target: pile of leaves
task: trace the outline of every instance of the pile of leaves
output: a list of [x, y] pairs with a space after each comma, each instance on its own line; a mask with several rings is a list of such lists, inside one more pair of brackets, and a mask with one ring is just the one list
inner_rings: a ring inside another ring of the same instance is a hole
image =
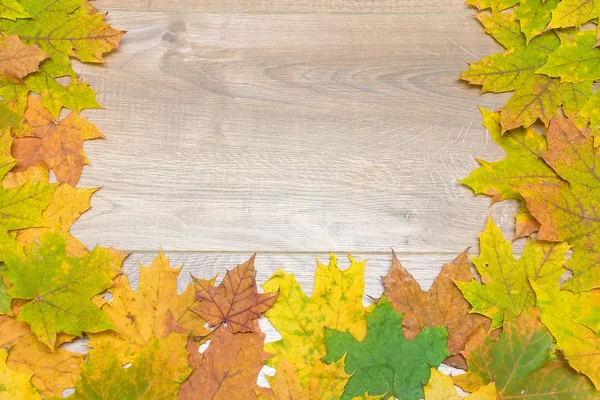
[[[307, 296], [293, 275], [280, 270], [258, 288], [253, 257], [227, 272], [219, 284], [215, 278], [195, 278], [181, 294], [176, 289], [180, 268], [172, 268], [162, 252], [149, 266], [140, 266], [139, 286], [133, 290], [120, 267], [127, 254], [110, 248], [87, 249], [68, 230], [88, 208], [95, 189], [76, 187], [84, 165], [88, 164], [82, 142], [104, 137], [97, 127], [78, 114], [84, 109], [98, 107], [94, 91], [72, 70], [71, 59], [98, 63], [118, 45], [123, 32], [109, 26], [88, 0], [0, 0], [0, 399], [72, 398], [77, 399], [460, 399], [456, 384], [474, 399], [600, 399], [600, 183], [596, 134], [600, 127], [600, 95], [593, 91], [594, 81], [600, 79], [600, 49], [596, 49], [596, 32], [579, 26], [600, 17], [600, 8], [586, 0], [474, 0], [482, 25], [507, 51], [473, 63], [461, 77], [489, 92], [515, 91], [499, 112], [482, 110], [485, 127], [506, 153], [504, 160], [482, 163], [463, 183], [496, 201], [514, 199], [521, 202], [515, 237], [529, 237], [521, 257], [514, 257], [512, 245], [490, 218], [480, 237], [480, 252], [476, 258], [464, 253], [445, 265], [427, 293], [392, 254], [392, 266], [383, 280], [384, 294], [365, 307], [364, 279], [365, 263], [350, 257], [350, 267], [342, 270], [333, 254], [327, 264], [318, 263], [311, 297]], [[281, 339], [267, 344], [258, 322], [264, 316], [281, 333]], [[266, 388], [256, 383], [265, 364], [275, 369]], [[450, 377], [436, 370], [443, 363], [467, 372]], [[87, 353], [70, 351], [69, 342], [86, 339]]]

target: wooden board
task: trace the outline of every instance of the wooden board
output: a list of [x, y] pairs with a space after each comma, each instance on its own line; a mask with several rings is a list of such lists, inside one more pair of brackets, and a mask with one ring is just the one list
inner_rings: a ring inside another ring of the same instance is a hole
[[[109, 19], [114, 26], [128, 30], [120, 49], [108, 57], [106, 65], [79, 65], [78, 71], [98, 92], [99, 101], [106, 109], [86, 113], [109, 137], [86, 147], [93, 166], [85, 169], [81, 186], [103, 186], [94, 198], [92, 211], [85, 214], [72, 231], [89, 246], [99, 243], [133, 251], [156, 251], [160, 246], [171, 251], [347, 252], [388, 253], [391, 247], [400, 253], [457, 253], [475, 245], [488, 214], [488, 199], [476, 196], [456, 182], [477, 165], [474, 158], [497, 159], [502, 154], [483, 129], [477, 105], [496, 109], [507, 96], [483, 96], [457, 79], [467, 62], [500, 49], [465, 11], [454, 14], [215, 14], [175, 11], [166, 12], [114, 10]], [[496, 209], [496, 219], [508, 233], [512, 228], [514, 204], [505, 204]]]
[[409, 0], [95, 0], [94, 6], [103, 10], [120, 9], [173, 10], [198, 11], [212, 13], [238, 13], [242, 12], [255, 13], [422, 13], [426, 12], [435, 13], [464, 12], [465, 8], [463, 0], [429, 0], [425, 1]]

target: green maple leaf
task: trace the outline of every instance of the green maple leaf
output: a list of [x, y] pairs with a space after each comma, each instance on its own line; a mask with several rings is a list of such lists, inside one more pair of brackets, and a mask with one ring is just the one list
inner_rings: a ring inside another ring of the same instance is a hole
[[[500, 114], [480, 108], [483, 118], [483, 123], [492, 138], [506, 153], [506, 157], [499, 161], [493, 162], [477, 159], [481, 166], [460, 182], [468, 186], [477, 194], [484, 194], [492, 197], [492, 203], [504, 200], [512, 199], [519, 200], [524, 205], [525, 201], [515, 188], [531, 182], [559, 182], [563, 180], [542, 160], [542, 155], [547, 149], [546, 139], [532, 128], [519, 128], [503, 134], [500, 123]], [[537, 223], [529, 213], [523, 208], [522, 212], [517, 216], [517, 237], [525, 236], [532, 233], [529, 227], [533, 223], [537, 228]]]
[[559, 0], [521, 0], [519, 6], [516, 10], [516, 16], [520, 23], [521, 30], [526, 37], [528, 42], [534, 37], [542, 33], [550, 21], [551, 19], [551, 12], [556, 8], [559, 3]]
[[482, 279], [483, 285], [475, 280], [468, 282], [455, 282], [467, 301], [474, 307], [472, 311], [486, 316], [492, 319], [490, 331], [502, 326], [506, 315], [510, 318], [516, 317], [535, 305], [535, 296], [529, 281], [532, 280], [540, 282], [557, 283], [565, 271], [563, 266], [569, 246], [565, 243], [554, 243], [529, 240], [520, 259], [514, 259], [511, 243], [504, 240], [501, 230], [496, 226], [490, 217], [485, 229], [480, 235], [480, 257], [471, 258]]
[[0, 0], [0, 18], [4, 18], [12, 20], [16, 20], [18, 18], [29, 18], [31, 17], [21, 5], [17, 0]]
[[561, 0], [557, 7], [552, 12], [552, 18], [548, 27], [552, 29], [557, 28], [564, 28], [576, 26], [580, 26], [585, 23], [600, 16], [600, 5], [597, 1], [583, 0]]
[[570, 368], [565, 362], [553, 361], [551, 355], [552, 338], [538, 319], [539, 312], [532, 309], [515, 320], [507, 319], [503, 331], [497, 340], [482, 331], [473, 336], [462, 353], [467, 361], [468, 373], [454, 377], [454, 383], [470, 393], [491, 382], [495, 383], [499, 400], [506, 399], [582, 399], [597, 398], [597, 393], [590, 381]]
[[536, 71], [546, 63], [548, 55], [559, 47], [560, 42], [556, 34], [551, 31], [543, 33], [533, 38], [528, 43], [514, 14], [510, 13], [495, 13], [489, 14], [481, 14], [477, 16], [487, 32], [506, 48], [505, 52], [488, 56], [474, 63], [469, 63], [469, 69], [461, 74], [461, 79], [465, 80], [472, 84], [481, 85], [483, 92], [503, 92], [514, 91], [513, 95], [501, 109], [500, 120], [503, 132], [520, 126], [528, 127], [538, 119], [547, 124], [562, 102], [562, 89], [559, 81], [545, 76], [537, 75]]
[[112, 280], [120, 271], [120, 265], [124, 257], [121, 253], [98, 247], [84, 257], [79, 258], [66, 256], [66, 238], [61, 234], [53, 231], [49, 231], [41, 237], [28, 254], [9, 251], [4, 252], [6, 267], [5, 277], [14, 286], [7, 292], [14, 298], [31, 300], [22, 307], [18, 315], [18, 319], [27, 322], [40, 341], [52, 348], [55, 343], [57, 333], [62, 332], [80, 337], [83, 332], [96, 332], [112, 328], [113, 326], [108, 316], [91, 301], [92, 297], [102, 292], [111, 286]]
[[545, 74], [551, 77], [560, 77], [562, 82], [575, 82], [592, 81], [600, 79], [600, 49], [593, 47], [596, 43], [596, 32], [591, 30], [577, 31], [558, 32], [561, 43], [558, 49], [548, 56], [547, 63], [537, 70], [538, 73]]
[[188, 338], [184, 335], [172, 334], [165, 338], [154, 338], [148, 342], [139, 354], [127, 368], [122, 367], [120, 360], [109, 346], [96, 350], [88, 359], [81, 372], [81, 380], [75, 383], [75, 392], [70, 398], [74, 400], [111, 400], [176, 399], [180, 385], [185, 380], [192, 370], [187, 361], [188, 352], [184, 349]]
[[446, 347], [447, 331], [444, 327], [425, 328], [412, 340], [408, 340], [403, 336], [402, 316], [395, 312], [391, 303], [384, 296], [367, 316], [367, 335], [361, 343], [349, 333], [330, 329], [326, 330], [325, 340], [327, 351], [324, 361], [331, 363], [345, 356], [345, 372], [352, 375], [341, 398], [345, 400], [361, 396], [368, 392], [372, 396], [380, 395], [406, 399], [419, 399], [424, 396], [422, 385], [429, 380], [430, 366], [437, 367], [450, 353]]
[[546, 134], [548, 145], [548, 151], [544, 153], [543, 158], [565, 182], [555, 183], [540, 182], [536, 183], [529, 183], [517, 189], [526, 200], [528, 208], [541, 225], [538, 238], [542, 240], [567, 242], [572, 246], [573, 255], [566, 264], [573, 273], [573, 277], [565, 283], [565, 288], [576, 291], [584, 291], [600, 286], [600, 216], [600, 177], [597, 171], [597, 162], [600, 156], [600, 149], [594, 147], [593, 137], [585, 137], [571, 120], [555, 117], [551, 122]]
[[[17, 81], [4, 78], [0, 80], [0, 93], [6, 102], [16, 102], [19, 108], [25, 107], [28, 90], [40, 94], [44, 105], [56, 118], [63, 106], [79, 112], [84, 108], [98, 108], [99, 106], [95, 99], [95, 93], [85, 82], [80, 82], [70, 65], [70, 58], [75, 57], [84, 62], [103, 62], [102, 55], [117, 47], [120, 39], [124, 32], [112, 28], [103, 21], [104, 15], [100, 14], [85, 0], [67, 0], [58, 2], [53, 0], [24, 0], [20, 2], [26, 11], [34, 17], [14, 21], [0, 20], [0, 30], [7, 34], [16, 33], [24, 43], [37, 45], [52, 57], [40, 64], [40, 71], [31, 74], [22, 81]], [[66, 85], [59, 84], [55, 79], [68, 76], [72, 81]]]
[[600, 390], [600, 340], [597, 329], [600, 325], [600, 318], [598, 293], [584, 292], [576, 294], [567, 290], [561, 290], [557, 285], [539, 284], [531, 282], [536, 294], [536, 305], [541, 311], [541, 320], [556, 340], [556, 344], [574, 370], [588, 376], [594, 384], [596, 388]]

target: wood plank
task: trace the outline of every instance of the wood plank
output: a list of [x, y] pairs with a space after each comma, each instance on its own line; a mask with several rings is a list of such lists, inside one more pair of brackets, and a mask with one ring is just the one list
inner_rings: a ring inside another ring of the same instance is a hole
[[[90, 246], [99, 243], [129, 250], [174, 250], [315, 252], [332, 251], [388, 252], [390, 247], [400, 252], [448, 252], [455, 254], [476, 243], [476, 234], [483, 228], [488, 212], [488, 199], [476, 196], [456, 182], [476, 166], [474, 156], [496, 160], [502, 153], [484, 131], [477, 105], [496, 109], [507, 96], [484, 95], [456, 79], [466, 63], [499, 49], [473, 19], [457, 15], [356, 15], [346, 14], [240, 15], [114, 11], [109, 22], [128, 31], [119, 50], [108, 57], [106, 66], [83, 65], [77, 68], [99, 93], [99, 101], [106, 109], [86, 113], [107, 135], [109, 140], [85, 146], [94, 166], [85, 169], [80, 186], [104, 186], [93, 199], [93, 208], [76, 225], [72, 232]], [[514, 204], [495, 206], [497, 221], [508, 231], [512, 227]]]
[[472, 13], [476, 10], [466, 6], [463, 0], [431, 0], [427, 1], [405, 0], [268, 0], [134, 0], [94, 0], [94, 6], [102, 10], [117, 9], [142, 10], [178, 10], [195, 11], [211, 13], [457, 13]]

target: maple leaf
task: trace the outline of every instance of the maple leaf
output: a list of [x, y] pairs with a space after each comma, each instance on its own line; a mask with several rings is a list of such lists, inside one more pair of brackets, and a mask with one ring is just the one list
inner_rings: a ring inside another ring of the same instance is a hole
[[[32, 160], [37, 161], [41, 159], [55, 174], [58, 181], [68, 183], [72, 186], [76, 186], [84, 165], [89, 163], [83, 148], [83, 141], [104, 137], [95, 125], [87, 121], [87, 118], [80, 118], [75, 112], [71, 113], [58, 123], [42, 105], [39, 97], [29, 97], [28, 106], [25, 112], [25, 119], [31, 130], [31, 135], [40, 139], [39, 146], [32, 145], [26, 148], [31, 151], [35, 151], [40, 157], [22, 157], [22, 160]], [[34, 165], [21, 163], [17, 165], [17, 170], [22, 170]]]
[[543, 158], [566, 183], [530, 183], [518, 188], [519, 192], [526, 200], [528, 209], [541, 224], [538, 236], [541, 240], [569, 242], [573, 249], [573, 256], [567, 261], [567, 267], [572, 270], [574, 276], [565, 283], [565, 288], [577, 291], [587, 290], [600, 286], [599, 270], [600, 266], [600, 243], [598, 211], [600, 207], [600, 180], [596, 171], [596, 163], [600, 153], [600, 149], [594, 148], [593, 138], [583, 136], [571, 120], [556, 117], [552, 120], [546, 135], [548, 142], [548, 151], [544, 153]]
[[493, 162], [477, 159], [481, 166], [459, 182], [468, 186], [477, 194], [484, 194], [492, 197], [492, 204], [499, 201], [511, 199], [519, 200], [522, 204], [522, 210], [517, 216], [516, 237], [528, 236], [539, 228], [539, 224], [524, 207], [526, 202], [515, 187], [531, 182], [561, 182], [562, 180], [543, 160], [542, 155], [547, 149], [546, 139], [532, 128], [525, 129], [521, 128], [512, 130], [506, 134], [502, 134], [499, 114], [480, 108], [483, 118], [483, 123], [492, 138], [506, 153], [506, 157], [499, 161]]
[[452, 355], [445, 360], [445, 364], [460, 368], [466, 369], [466, 363], [459, 353], [475, 330], [484, 325], [489, 326], [488, 319], [480, 315], [470, 313], [471, 306], [463, 297], [461, 291], [454, 285], [454, 280], [465, 281], [473, 279], [467, 255], [463, 253], [450, 263], [444, 265], [440, 273], [434, 282], [429, 292], [422, 291], [419, 284], [401, 265], [393, 252], [392, 265], [389, 272], [383, 279], [386, 297], [392, 304], [395, 311], [403, 315], [402, 322], [404, 336], [409, 340], [414, 339], [425, 326], [430, 328], [440, 325], [445, 326], [448, 331], [448, 341], [447, 346]]
[[255, 254], [247, 262], [238, 265], [232, 271], [228, 269], [222, 283], [214, 287], [214, 280], [194, 279], [196, 294], [195, 298], [201, 302], [195, 311], [212, 326], [218, 327], [225, 322], [232, 332], [246, 332], [254, 330], [254, 321], [275, 303], [278, 293], [272, 293], [258, 294], [256, 285], [254, 264]]
[[0, 351], [0, 398], [7, 400], [13, 399], [26, 400], [37, 400], [41, 398], [36, 389], [32, 386], [30, 380], [31, 375], [15, 372], [8, 368], [6, 364], [7, 350], [3, 348]]
[[593, 48], [596, 42], [596, 34], [594, 31], [586, 30], [585, 31], [567, 32], [558, 32], [561, 43], [559, 48], [548, 56], [547, 61], [544, 66], [537, 70], [538, 73], [545, 74], [552, 77], [560, 77], [562, 82], [574, 82], [591, 81], [600, 79], [600, 49]]
[[177, 289], [177, 281], [181, 268], [171, 268], [167, 259], [161, 251], [149, 267], [139, 266], [140, 277], [137, 291], [132, 290], [126, 276], [120, 276], [109, 290], [112, 295], [112, 301], [103, 305], [102, 309], [110, 318], [115, 327], [113, 331], [107, 331], [89, 335], [91, 339], [90, 346], [104, 348], [100, 343], [108, 343], [123, 365], [129, 362], [155, 337], [164, 337], [170, 333], [169, 325], [172, 318], [184, 332], [203, 337], [211, 332], [204, 327], [204, 320], [192, 311], [195, 303], [193, 284], [188, 285], [184, 292], [179, 295]]
[[[6, 231], [29, 228], [33, 227], [44, 226], [45, 222], [42, 217], [42, 213], [51, 203], [53, 194], [55, 190], [55, 186], [44, 182], [28, 182], [14, 187], [8, 188], [0, 187], [0, 235], [6, 235]], [[0, 179], [4, 178], [7, 172], [15, 165], [15, 161], [10, 155], [12, 139], [10, 131], [6, 129], [0, 135]]]
[[17, 318], [30, 324], [32, 330], [42, 343], [54, 348], [57, 333], [62, 332], [78, 336], [85, 332], [95, 332], [112, 328], [112, 324], [107, 316], [91, 302], [91, 298], [110, 287], [112, 280], [120, 271], [120, 266], [126, 254], [114, 250], [97, 247], [85, 257], [75, 258], [66, 255], [66, 238], [57, 232], [49, 231], [39, 239], [39, 244], [33, 247], [27, 255], [4, 251], [4, 260], [7, 266], [5, 277], [13, 286], [8, 292], [12, 297], [31, 301], [23, 305]]
[[471, 392], [494, 381], [498, 394], [498, 400], [518, 397], [522, 399], [595, 398], [596, 394], [594, 387], [588, 379], [569, 368], [565, 362], [551, 360], [551, 350], [552, 338], [538, 319], [539, 312], [532, 309], [514, 320], [506, 319], [503, 331], [497, 340], [482, 331], [472, 337], [463, 353], [468, 363], [468, 373], [454, 377], [454, 382], [466, 391]]
[[516, 16], [520, 24], [521, 30], [526, 37], [528, 42], [534, 37], [542, 33], [550, 21], [551, 19], [551, 12], [556, 8], [560, 0], [520, 0], [519, 6], [516, 10]]
[[338, 360], [345, 354], [345, 372], [351, 375], [341, 399], [351, 399], [356, 396], [360, 396], [367, 392], [371, 395], [382, 395], [407, 399], [419, 399], [423, 397], [422, 383], [428, 382], [430, 366], [436, 367], [450, 354], [446, 347], [447, 331], [444, 327], [424, 328], [411, 342], [404, 337], [402, 327], [402, 316], [395, 312], [390, 302], [383, 295], [372, 311], [367, 314], [367, 334], [363, 342], [358, 341], [349, 333], [327, 328], [325, 338], [327, 353], [323, 360], [329, 363]]
[[344, 358], [330, 364], [317, 360], [309, 378], [308, 388], [303, 388], [296, 370], [295, 366], [284, 358], [280, 358], [275, 376], [268, 379], [272, 392], [266, 394], [257, 392], [258, 400], [276, 399], [312, 400], [329, 399], [339, 399], [343, 392], [346, 384], [350, 377], [344, 370]]
[[0, 0], [0, 18], [4, 18], [12, 20], [16, 20], [18, 18], [29, 18], [31, 17], [19, 3], [17, 0]]
[[75, 392], [70, 398], [77, 400], [120, 400], [171, 399], [175, 398], [180, 385], [188, 376], [191, 370], [186, 361], [186, 354], [185, 347], [186, 337], [179, 335], [170, 335], [165, 338], [154, 338], [147, 343], [128, 368], [122, 367], [120, 360], [109, 345], [97, 350], [89, 356], [81, 371], [81, 379], [75, 385]]
[[253, 399], [257, 398], [255, 391], [258, 374], [270, 355], [263, 350], [264, 334], [256, 331], [241, 332], [234, 334], [226, 329], [217, 329], [211, 337], [210, 345], [203, 353], [199, 353], [198, 346], [190, 336], [188, 340], [187, 350], [190, 354], [188, 360], [194, 368], [190, 376], [181, 386], [178, 396], [179, 400], [198, 399], [196, 400], [212, 399], [216, 400]]
[[548, 27], [549, 29], [560, 28], [564, 28], [574, 26], [579, 26], [591, 20], [600, 16], [600, 4], [594, 1], [582, 0], [561, 0], [557, 6], [552, 12], [552, 18]]
[[47, 227], [39, 228], [30, 228], [21, 230], [17, 233], [16, 238], [19, 242], [30, 246], [34, 244], [36, 240], [46, 232], [51, 229], [62, 234], [66, 237], [66, 251], [67, 255], [77, 257], [82, 257], [86, 255], [87, 251], [84, 245], [75, 238], [69, 231], [70, 228], [82, 214], [90, 208], [91, 197], [97, 190], [97, 188], [75, 188], [65, 183], [57, 187], [53, 197], [52, 203], [43, 211], [42, 216]]
[[48, 57], [46, 53], [42, 51], [35, 45], [26, 46], [20, 40], [17, 35], [9, 35], [11, 36], [0, 37], [0, 74], [11, 78], [20, 79], [33, 72], [37, 71], [40, 62]]
[[519, 0], [466, 0], [466, 4], [474, 6], [478, 9], [482, 10], [490, 8], [495, 11], [500, 11], [514, 6], [519, 3]]
[[[578, 294], [565, 290], [561, 290], [557, 285], [539, 284], [531, 282], [536, 294], [536, 305], [541, 311], [541, 320], [556, 340], [557, 346], [562, 352], [570, 365], [574, 370], [588, 376], [594, 384], [596, 389], [600, 389], [600, 339], [595, 331], [589, 327], [589, 322], [583, 323], [586, 319], [585, 311], [592, 307], [592, 301], [590, 292], [583, 292]], [[600, 304], [597, 302], [593, 306], [597, 309]]]
[[[448, 400], [459, 400], [463, 399], [463, 396], [459, 395], [455, 388], [452, 378], [433, 368], [431, 368], [429, 382], [423, 387], [425, 400], [439, 400], [443, 399]], [[484, 386], [480, 387], [477, 391], [466, 397], [470, 400], [498, 400], [498, 394], [496, 390], [495, 384], [492, 382]]]
[[474, 307], [472, 311], [486, 316], [492, 319], [491, 330], [502, 327], [506, 315], [510, 318], [516, 317], [535, 305], [535, 295], [529, 281], [533, 281], [557, 284], [565, 271], [564, 264], [569, 245], [565, 243], [556, 243], [528, 240], [522, 255], [518, 260], [514, 258], [511, 243], [504, 240], [501, 230], [496, 226], [490, 216], [484, 231], [480, 235], [480, 257], [471, 258], [482, 279], [483, 285], [473, 279], [469, 282], [455, 282], [466, 299]]
[[329, 265], [324, 265], [318, 262], [315, 273], [313, 294], [310, 298], [306, 296], [293, 275], [279, 270], [261, 286], [268, 291], [279, 290], [279, 297], [271, 309], [266, 312], [265, 316], [282, 335], [282, 340], [266, 344], [265, 350], [276, 354], [268, 363], [273, 366], [277, 365], [279, 357], [287, 358], [296, 368], [303, 386], [307, 385], [314, 366], [314, 362], [326, 354], [324, 339], [325, 332], [324, 327], [334, 328], [341, 331], [347, 331], [359, 340], [365, 339], [366, 331], [366, 320], [362, 299], [364, 292], [364, 275], [365, 261], [358, 262], [349, 255], [351, 266], [343, 272], [338, 268], [336, 255], [331, 254]]
[[35, 43], [58, 63], [68, 65], [70, 57], [75, 57], [84, 62], [103, 62], [102, 55], [117, 47], [120, 39], [124, 32], [114, 29], [103, 21], [104, 15], [91, 12], [93, 10], [86, 0], [70, 0], [58, 2], [51, 0], [19, 0], [22, 7], [35, 18], [12, 20], [0, 20], [0, 30], [9, 34], [17, 34], [26, 43]]
[[[28, 75], [22, 80], [18, 80], [0, 76], [0, 94], [5, 102], [19, 112], [23, 112], [26, 107], [30, 91], [40, 95], [42, 105], [48, 109], [54, 118], [58, 118], [60, 112], [63, 107], [79, 112], [87, 108], [101, 108], [96, 99], [96, 92], [92, 90], [86, 82], [80, 79], [71, 67], [58, 66], [52, 59], [47, 59], [40, 64], [39, 71]], [[58, 82], [57, 78], [68, 78], [69, 82], [64, 85]]]
[[21, 337], [11, 346], [6, 364], [10, 368], [15, 371], [31, 376], [31, 382], [39, 391], [43, 395], [47, 397], [55, 396], [61, 398], [64, 390], [65, 389], [74, 387], [74, 382], [80, 378], [80, 365], [83, 361], [84, 355], [66, 350], [62, 348], [51, 349], [41, 342], [27, 329], [27, 334]]
[[514, 14], [495, 12], [491, 14], [481, 14], [477, 16], [487, 32], [506, 48], [506, 52], [487, 56], [477, 62], [469, 64], [469, 69], [461, 74], [461, 79], [465, 80], [472, 84], [481, 85], [482, 91], [503, 92], [514, 91], [513, 95], [502, 108], [500, 114], [500, 120], [503, 131], [522, 126], [527, 127], [534, 123], [538, 118], [547, 125], [551, 117], [556, 114], [556, 109], [562, 102], [562, 90], [559, 82], [546, 76], [536, 75], [536, 71], [546, 63], [549, 54], [558, 48], [560, 43], [556, 34], [551, 31], [543, 33], [535, 37], [528, 43], [525, 35], [521, 32], [519, 24]]

